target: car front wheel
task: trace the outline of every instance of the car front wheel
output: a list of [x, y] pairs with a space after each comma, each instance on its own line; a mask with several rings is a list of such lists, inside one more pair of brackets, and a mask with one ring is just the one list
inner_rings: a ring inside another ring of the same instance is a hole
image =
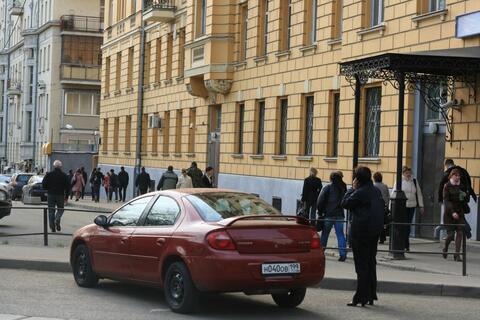
[[78, 286], [83, 287], [94, 287], [98, 282], [99, 278], [95, 274], [92, 269], [89, 254], [88, 248], [84, 244], [79, 245], [75, 248], [73, 260], [73, 270], [74, 278]]
[[279, 307], [286, 308], [294, 308], [301, 304], [303, 301], [305, 297], [306, 293], [306, 288], [300, 288], [298, 289], [292, 289], [285, 293], [276, 294], [272, 294], [272, 297], [274, 301]]
[[185, 264], [181, 262], [175, 262], [168, 267], [164, 282], [164, 293], [166, 301], [173, 312], [187, 314], [192, 312], [195, 310], [198, 300], [198, 292], [192, 280], [189, 272]]

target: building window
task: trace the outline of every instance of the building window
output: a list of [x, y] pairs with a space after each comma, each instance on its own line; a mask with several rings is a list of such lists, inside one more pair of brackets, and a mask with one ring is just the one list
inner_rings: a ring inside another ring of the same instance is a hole
[[248, 2], [241, 5], [240, 4], [239, 27], [239, 35], [240, 33], [239, 42], [239, 61], [243, 61], [246, 60], [247, 54], [246, 55], [247, 50], [248, 34]]
[[32, 111], [26, 111], [25, 114], [25, 142], [32, 142]]
[[194, 153], [195, 151], [195, 140], [196, 120], [196, 109], [192, 107], [189, 111], [189, 132], [188, 151], [190, 153]]
[[65, 102], [66, 100], [65, 109], [65, 115], [95, 116], [99, 115], [99, 98], [97, 93], [89, 92], [66, 92], [65, 95]]
[[116, 69], [116, 73], [115, 90], [119, 92], [121, 87], [121, 77], [122, 59], [122, 53], [120, 52], [117, 53]]
[[175, 153], [181, 153], [182, 132], [182, 127], [183, 111], [181, 110], [177, 110], [176, 113], [176, 118], [175, 137]]
[[137, 0], [131, 0], [131, 13], [132, 15], [136, 13], [137, 9], [136, 11], [136, 4]]
[[4, 141], [4, 134], [3, 129], [4, 125], [3, 120], [5, 118], [1, 117], [0, 118], [0, 143], [3, 143]]
[[443, 10], [445, 10], [446, 6], [445, 7], [446, 1], [447, 0], [428, 0], [429, 2], [429, 8], [428, 8], [430, 12], [438, 11]]
[[33, 66], [29, 66], [28, 69], [29, 82], [28, 95], [28, 104], [32, 104], [33, 103], [34, 87], [34, 71]]
[[170, 111], [165, 111], [164, 115], [164, 119], [163, 138], [163, 152], [164, 154], [168, 154], [169, 152], [169, 147], [170, 139], [169, 141], [170, 135]]
[[235, 149], [235, 153], [240, 154], [244, 153], [243, 152], [244, 136], [244, 128], [245, 108], [245, 104], [246, 103], [242, 102], [237, 104], [236, 116], [236, 120], [235, 122], [236, 126], [235, 139], [236, 145]]
[[333, 9], [332, 7], [333, 16], [332, 21], [333, 19], [332, 30], [332, 39], [341, 39], [342, 37], [343, 25], [343, 0], [336, 0], [332, 3]]
[[151, 53], [151, 42], [147, 42], [145, 46], [144, 61], [144, 86], [148, 86], [150, 83], [150, 73]]
[[125, 153], [129, 153], [131, 149], [130, 143], [131, 145], [131, 127], [132, 117], [130, 116], [126, 116], [125, 123], [125, 145], [124, 147]]
[[161, 52], [162, 48], [161, 43], [161, 39], [160, 37], [156, 39], [156, 45], [155, 72], [155, 81], [156, 83], [160, 83], [161, 71]]
[[268, 6], [269, 4], [269, 0], [259, 0], [258, 30], [257, 35], [258, 35], [257, 42], [258, 42], [257, 49], [257, 56], [263, 56], [267, 55], [268, 51], [267, 47], [268, 41], [268, 22], [269, 10]]
[[108, 118], [105, 118], [103, 121], [103, 131], [102, 146], [102, 150], [103, 152], [107, 152], [108, 150], [108, 138], [109, 140], [108, 133]]
[[366, 88], [365, 132], [365, 137], [364, 139], [365, 143], [364, 156], [369, 157], [376, 157], [379, 155], [380, 137], [380, 124], [381, 102], [381, 87]]
[[264, 150], [264, 146], [265, 116], [265, 101], [263, 100], [261, 101], [257, 101], [256, 110], [256, 126], [255, 153], [258, 154], [263, 154]]
[[277, 113], [277, 145], [277, 149], [276, 153], [280, 155], [287, 155], [287, 136], [288, 114], [288, 98], [280, 98], [279, 101], [279, 105]]
[[142, 145], [148, 146], [147, 145], [148, 141], [148, 118], [149, 118], [148, 114], [143, 114], [141, 118], [142, 124], [141, 141]]
[[105, 92], [107, 95], [110, 91], [110, 75], [111, 61], [110, 57], [108, 57], [106, 58], [105, 67]]
[[291, 0], [282, 0], [280, 3], [280, 40], [279, 51], [285, 51], [290, 49], [291, 27], [291, 21], [292, 5]]
[[338, 157], [338, 149], [339, 127], [340, 103], [340, 91], [332, 91], [330, 97], [330, 105], [329, 120], [330, 124], [329, 141], [329, 150], [328, 155], [332, 157]]
[[385, 0], [371, 0], [370, 5], [371, 3], [370, 10], [370, 27], [376, 26], [381, 24], [383, 21], [384, 1]]
[[197, 0], [196, 4], [196, 37], [198, 37], [202, 36], [206, 34], [206, 15], [207, 5], [206, 0]]
[[181, 28], [178, 33], [179, 44], [178, 53], [178, 77], [183, 77], [184, 73], [185, 51], [185, 28]]
[[[158, 135], [159, 129], [157, 128], [153, 128], [152, 136], [152, 140], [151, 144], [152, 148], [152, 152], [153, 154], [157, 154], [158, 150]], [[154, 117], [158, 117], [159, 116], [157, 112], [156, 114], [155, 112]]]
[[166, 79], [168, 80], [172, 78], [172, 70], [173, 50], [173, 33], [169, 33], [167, 36], [167, 43], [166, 70]]
[[117, 21], [119, 21], [126, 17], [126, 0], [117, 0]]
[[134, 47], [130, 47], [128, 51], [128, 61], [127, 80], [127, 86], [129, 89], [133, 87], [133, 78], [134, 60]]
[[109, 13], [108, 11], [108, 20], [107, 24], [108, 26], [112, 26], [113, 24], [113, 0], [109, 0], [108, 9]]
[[422, 99], [422, 101], [426, 101], [425, 106], [425, 115], [424, 120], [428, 122], [431, 121], [438, 121], [443, 119], [441, 113], [438, 109], [438, 106], [447, 102], [448, 93], [446, 85], [439, 85], [435, 86], [429, 86], [426, 93], [421, 94], [426, 95], [426, 99]]
[[[101, 46], [104, 38], [83, 36], [63, 35], [62, 38], [62, 63], [68, 64], [87, 65], [91, 65], [96, 66], [101, 65]], [[44, 62], [44, 70], [49, 61], [50, 50], [49, 48], [48, 53], [44, 51], [44, 59], [49, 59]]]
[[305, 96], [303, 108], [303, 125], [302, 129], [303, 133], [303, 154], [308, 156], [312, 155], [313, 151], [313, 129], [314, 107], [314, 96]]
[[304, 31], [305, 30], [304, 37], [305, 35], [304, 45], [312, 45], [316, 43], [317, 39], [317, 0], [305, 0], [305, 9], [304, 11], [305, 15], [304, 19], [305, 23]]
[[119, 132], [119, 119], [117, 116], [114, 120], [114, 125], [113, 142], [113, 152], [118, 152], [118, 148]]

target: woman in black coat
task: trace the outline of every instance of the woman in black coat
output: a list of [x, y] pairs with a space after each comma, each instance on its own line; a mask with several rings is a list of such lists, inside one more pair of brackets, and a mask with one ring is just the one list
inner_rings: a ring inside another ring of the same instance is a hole
[[346, 305], [351, 306], [355, 306], [360, 303], [363, 307], [367, 303], [371, 305], [377, 300], [376, 289], [377, 278], [376, 277], [376, 259], [378, 238], [383, 228], [384, 220], [384, 203], [381, 194], [373, 185], [371, 178], [371, 170], [367, 167], [357, 167], [354, 173], [353, 188], [347, 191], [342, 202], [342, 207], [350, 211], [352, 215], [351, 234], [351, 241], [354, 258], [355, 268], [357, 275], [357, 290], [351, 302]]

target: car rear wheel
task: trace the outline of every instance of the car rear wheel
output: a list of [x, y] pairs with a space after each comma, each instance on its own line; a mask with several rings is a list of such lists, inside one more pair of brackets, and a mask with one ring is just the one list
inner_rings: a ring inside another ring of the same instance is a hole
[[195, 310], [198, 300], [198, 296], [199, 294], [192, 280], [189, 272], [185, 264], [181, 262], [175, 262], [168, 267], [164, 282], [164, 292], [166, 301], [173, 312], [185, 314], [190, 313]]
[[298, 289], [292, 289], [285, 293], [276, 294], [272, 294], [272, 297], [274, 301], [279, 307], [286, 308], [294, 308], [301, 304], [303, 301], [305, 297], [306, 293], [306, 288], [300, 288]]
[[83, 287], [93, 287], [98, 284], [99, 278], [95, 274], [92, 269], [88, 249], [85, 245], [81, 244], [76, 247], [74, 252], [73, 263], [73, 270], [74, 278], [78, 286]]

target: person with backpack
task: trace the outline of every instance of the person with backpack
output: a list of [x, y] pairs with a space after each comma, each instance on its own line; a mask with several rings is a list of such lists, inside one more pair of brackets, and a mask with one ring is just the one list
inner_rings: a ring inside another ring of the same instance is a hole
[[159, 182], [157, 186], [157, 190], [166, 190], [175, 189], [178, 181], [178, 176], [173, 171], [173, 166], [169, 165], [171, 166], [168, 166], [167, 171], [163, 173]]
[[317, 207], [319, 215], [323, 215], [325, 218], [321, 235], [321, 241], [323, 248], [327, 247], [328, 240], [331, 229], [334, 227], [337, 238], [339, 252], [340, 256], [338, 260], [342, 262], [346, 260], [347, 253], [346, 246], [346, 240], [343, 228], [344, 228], [344, 220], [345, 218], [344, 209], [340, 206], [346, 191], [346, 185], [343, 181], [342, 176], [337, 172], [332, 172], [330, 175], [330, 184], [322, 188], [319, 197], [318, 195]]
[[[405, 194], [407, 199], [406, 204], [406, 223], [411, 224], [417, 208], [419, 209], [420, 214], [424, 214], [424, 205], [422, 192], [418, 180], [414, 177], [413, 177], [411, 168], [407, 166], [403, 166], [402, 171], [402, 189]], [[408, 225], [404, 227], [405, 251], [410, 251], [410, 242], [409, 242], [411, 226]]]

